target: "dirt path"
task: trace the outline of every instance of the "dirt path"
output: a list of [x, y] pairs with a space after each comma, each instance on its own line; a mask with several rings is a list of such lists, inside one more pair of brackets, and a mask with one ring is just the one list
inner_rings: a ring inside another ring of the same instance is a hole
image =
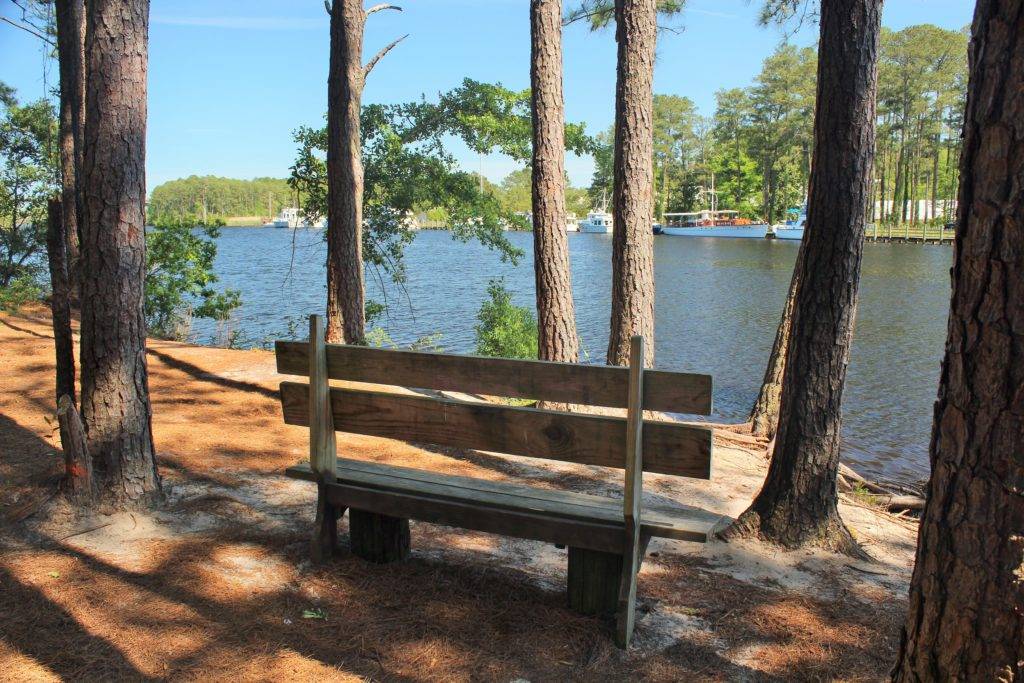
[[[152, 341], [149, 350], [155, 438], [168, 501], [163, 509], [149, 514], [78, 515], [53, 494], [60, 467], [52, 391], [53, 342], [42, 310], [19, 316], [0, 315], [0, 547], [0, 671], [16, 680], [220, 678], [239, 680], [566, 680], [703, 680], [882, 679], [894, 655], [896, 631], [903, 614], [915, 533], [913, 526], [863, 507], [842, 506], [843, 516], [878, 562], [866, 564], [816, 552], [789, 553], [755, 544], [692, 544], [656, 539], [640, 577], [640, 615], [635, 648], [624, 654], [611, 645], [607, 625], [564, 608], [565, 552], [543, 544], [414, 523], [412, 560], [380, 568], [348, 556], [327, 567], [314, 568], [305, 560], [314, 496], [311, 485], [283, 478], [280, 471], [307, 456], [306, 430], [281, 423], [272, 353], [235, 351]], [[339, 452], [350, 457], [617, 496], [620, 475], [592, 468], [477, 452], [427, 451], [401, 442], [339, 434]], [[756, 492], [764, 473], [764, 455], [722, 442], [716, 444], [713, 480], [705, 483], [649, 474], [645, 506], [692, 504], [735, 516]]]

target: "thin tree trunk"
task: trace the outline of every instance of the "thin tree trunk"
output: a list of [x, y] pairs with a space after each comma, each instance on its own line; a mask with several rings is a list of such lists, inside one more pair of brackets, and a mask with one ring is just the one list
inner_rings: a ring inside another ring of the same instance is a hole
[[870, 193], [868, 178], [874, 152], [875, 92], [881, 8], [881, 0], [824, 0], [821, 5], [815, 140], [806, 231], [783, 381], [779, 429], [765, 484], [749, 508], [724, 534], [727, 538], [752, 535], [789, 547], [815, 545], [860, 555], [860, 551], [838, 515], [836, 488], [841, 428], [841, 404], [854, 322], [864, 238], [865, 199]]
[[66, 245], [67, 267], [71, 295], [74, 299], [79, 288], [79, 220], [82, 210], [78, 188], [79, 180], [82, 170], [85, 82], [84, 47], [85, 29], [85, 9], [83, 0], [55, 0], [55, 13], [60, 81], [59, 120], [60, 154], [62, 186], [62, 201], [63, 233]]
[[81, 504], [90, 504], [94, 501], [95, 493], [92, 463], [89, 453], [83, 423], [70, 395], [64, 395], [59, 398], [57, 414], [61, 445], [64, 452], [65, 466], [64, 486], [68, 493]]
[[366, 17], [361, 0], [333, 0], [330, 18], [330, 59], [328, 85], [328, 137], [327, 160], [328, 192], [328, 220], [327, 235], [328, 251], [327, 274], [328, 278], [327, 337], [328, 342], [362, 343], [365, 335], [364, 275], [362, 257], [363, 170], [361, 155], [360, 124], [361, 98], [364, 81], [362, 58], [363, 37]]
[[910, 589], [908, 617], [892, 678], [896, 681], [1007, 681], [1024, 679], [1024, 535], [1024, 460], [1020, 457], [1024, 436], [1024, 285], [1024, 196], [1019, 179], [1024, 177], [1024, 125], [1019, 94], [1024, 91], [1024, 0], [977, 0], [970, 51], [970, 75], [964, 129], [951, 310], [930, 446], [932, 473], [918, 539], [916, 561]]
[[792, 322], [792, 317], [803, 260], [804, 242], [801, 242], [781, 318], [779, 323], [763, 381], [749, 418], [754, 436], [774, 439], [777, 431], [781, 404], [781, 393]]
[[60, 199], [51, 198], [48, 203], [47, 253], [51, 282], [51, 310], [54, 335], [56, 359], [56, 382], [55, 401], [59, 401], [61, 397], [67, 395], [73, 403], [76, 399], [75, 376], [75, 368], [70, 309], [70, 288], [67, 267], [66, 249], [67, 245], [63, 231], [66, 225], [62, 216], [62, 203]]
[[143, 506], [160, 498], [160, 482], [155, 463], [145, 348], [146, 330], [143, 308], [145, 265], [145, 151], [149, 0], [89, 0], [86, 51], [87, 82], [84, 163], [82, 179], [84, 206], [82, 243], [81, 410], [103, 495], [116, 506]]
[[578, 338], [576, 329], [565, 213], [564, 128], [564, 108], [562, 82], [561, 15], [561, 0], [532, 0], [530, 12], [531, 22], [531, 70], [533, 137], [532, 194], [534, 245], [534, 261], [538, 323], [538, 357], [542, 360], [569, 362], [578, 362]]
[[647, 339], [645, 363], [651, 365], [654, 359], [654, 271], [652, 217], [653, 166], [651, 162], [653, 151], [652, 87], [656, 37], [656, 0], [615, 0], [617, 54], [613, 207], [612, 292], [610, 333], [607, 362], [612, 365], [628, 365], [631, 336], [641, 335]]

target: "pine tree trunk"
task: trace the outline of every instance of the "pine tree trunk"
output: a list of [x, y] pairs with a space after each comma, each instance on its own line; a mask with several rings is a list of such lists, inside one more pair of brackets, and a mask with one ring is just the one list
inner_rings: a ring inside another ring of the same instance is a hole
[[814, 132], [815, 140], [804, 245], [783, 382], [779, 428], [766, 482], [751, 505], [725, 534], [726, 538], [751, 534], [788, 547], [815, 545], [856, 554], [859, 550], [838, 515], [836, 486], [841, 428], [841, 403], [853, 330], [864, 238], [865, 201], [871, 191], [868, 181], [874, 149], [875, 95], [881, 0], [825, 0], [821, 3], [817, 101]]
[[328, 87], [328, 136], [327, 159], [328, 192], [327, 263], [328, 291], [327, 316], [327, 341], [354, 344], [362, 343], [365, 335], [364, 282], [362, 251], [363, 169], [361, 155], [360, 124], [361, 97], [364, 81], [362, 58], [363, 36], [366, 18], [361, 0], [333, 0], [330, 18], [330, 57]]
[[155, 463], [145, 348], [146, 327], [142, 309], [145, 268], [145, 143], [147, 108], [148, 0], [93, 0], [88, 4], [86, 125], [82, 187], [84, 208], [82, 240], [81, 411], [102, 495], [115, 506], [143, 506], [159, 498], [160, 485]]
[[84, 0], [55, 0], [55, 12], [60, 80], [59, 121], [63, 230], [71, 297], [75, 297], [79, 287], [79, 219], [82, 209], [77, 187], [82, 170], [85, 82], [84, 48], [85, 14]]
[[531, 66], [533, 141], [532, 186], [535, 279], [538, 320], [538, 357], [542, 360], [568, 362], [578, 362], [578, 338], [576, 328], [565, 212], [564, 127], [564, 110], [562, 80], [561, 19], [561, 0], [531, 0]]
[[652, 89], [656, 36], [656, 0], [615, 0], [616, 36], [618, 47], [615, 117], [611, 325], [607, 361], [611, 365], [628, 365], [631, 336], [640, 334], [648, 340], [645, 363], [651, 365], [654, 359], [654, 272], [652, 214], [653, 166], [653, 96]]
[[919, 534], [916, 561], [911, 583], [909, 611], [893, 676], [893, 681], [1007, 681], [1024, 679], [1024, 464], [1021, 454], [1024, 435], [1024, 191], [1024, 116], [1020, 95], [1024, 90], [1024, 0], [977, 0], [970, 54], [970, 73], [964, 129], [950, 320], [930, 446], [932, 473]]
[[792, 322], [792, 318], [803, 258], [803, 242], [801, 242], [781, 318], [779, 323], [763, 381], [749, 418], [753, 435], [773, 440], [777, 432], [781, 402], [782, 385]]
[[55, 401], [59, 401], [61, 397], [67, 395], [73, 404], [76, 399], [75, 368], [70, 309], [70, 287], [67, 268], [66, 241], [63, 231], [66, 224], [62, 216], [62, 204], [60, 199], [51, 198], [48, 203], [47, 253], [51, 282], [51, 311], [55, 345], [56, 363]]

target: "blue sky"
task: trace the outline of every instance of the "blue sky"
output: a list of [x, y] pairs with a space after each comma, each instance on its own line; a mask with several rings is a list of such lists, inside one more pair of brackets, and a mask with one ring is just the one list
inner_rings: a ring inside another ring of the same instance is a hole
[[[179, 176], [211, 174], [233, 177], [285, 176], [295, 154], [290, 132], [301, 125], [320, 125], [325, 110], [328, 39], [328, 19], [321, 0], [152, 0], [150, 47], [149, 114], [147, 168], [149, 188]], [[521, 89], [529, 85], [528, 0], [391, 0], [404, 7], [404, 12], [381, 12], [370, 18], [365, 41], [366, 58], [402, 33], [411, 35], [377, 65], [367, 84], [363, 102], [402, 102], [457, 86], [465, 76]], [[654, 91], [690, 96], [707, 115], [712, 114], [716, 89], [748, 85], [764, 59], [784, 39], [779, 30], [757, 26], [758, 0], [689, 0], [687, 12], [671, 23], [682, 31], [660, 35]], [[607, 127], [613, 119], [615, 48], [612, 31], [591, 34], [582, 26], [569, 26], [564, 39], [566, 111], [569, 120], [585, 122], [592, 133]], [[16, 88], [22, 100], [37, 98], [58, 74], [35, 38], [0, 23], [0, 79]], [[974, 6], [970, 0], [886, 0], [882, 23], [894, 29], [925, 22], [956, 29], [969, 23]], [[454, 146], [461, 165], [498, 181], [517, 165], [496, 154], [481, 160], [464, 147]], [[573, 184], [588, 185], [593, 163], [587, 158], [568, 158], [567, 167]], [[805, 46], [817, 40], [812, 26], [790, 37], [791, 41]], [[9, 0], [0, 0], [0, 14], [16, 18], [17, 10]]]

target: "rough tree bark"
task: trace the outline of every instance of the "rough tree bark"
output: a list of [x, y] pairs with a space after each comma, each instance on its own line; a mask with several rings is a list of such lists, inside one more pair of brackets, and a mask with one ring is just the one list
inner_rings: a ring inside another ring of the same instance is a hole
[[328, 140], [326, 161], [328, 182], [327, 272], [328, 282], [327, 321], [326, 338], [329, 343], [363, 344], [365, 333], [365, 295], [362, 250], [364, 176], [361, 155], [360, 122], [361, 100], [365, 79], [378, 61], [405, 36], [384, 47], [364, 66], [362, 62], [363, 37], [367, 17], [376, 11], [401, 8], [387, 4], [376, 5], [364, 11], [361, 0], [334, 0], [330, 7], [330, 54], [328, 84]]
[[60, 156], [61, 164], [63, 233], [66, 245], [67, 271], [70, 284], [69, 292], [73, 298], [78, 291], [79, 273], [79, 219], [82, 211], [79, 193], [77, 189], [82, 169], [83, 151], [82, 136], [84, 125], [85, 70], [84, 61], [85, 13], [84, 0], [55, 0], [55, 14], [60, 82], [59, 118]]
[[365, 335], [364, 280], [361, 243], [362, 227], [363, 170], [361, 156], [360, 125], [361, 97], [364, 79], [362, 60], [363, 35], [366, 17], [361, 0], [333, 0], [330, 17], [330, 56], [328, 86], [328, 135], [327, 158], [328, 196], [328, 263], [327, 342], [361, 343]]
[[946, 350], [935, 409], [930, 454], [932, 472], [920, 530], [907, 619], [893, 676], [894, 681], [930, 681], [949, 680], [1008, 681], [1024, 679], [1024, 457], [1024, 238], [1024, 114], [1024, 0], [979, 0], [975, 9], [966, 115], [964, 121], [952, 296]]
[[102, 496], [115, 507], [144, 506], [160, 498], [160, 483], [155, 464], [145, 348], [146, 328], [143, 313], [143, 291], [145, 268], [145, 139], [147, 110], [148, 0], [91, 0], [87, 7], [89, 29], [86, 40], [87, 95], [82, 188], [84, 212], [82, 225], [81, 410]]
[[54, 196], [48, 203], [47, 252], [51, 283], [51, 310], [54, 335], [56, 360], [56, 382], [55, 401], [59, 401], [62, 396], [68, 396], [73, 404], [76, 399], [75, 372], [70, 307], [70, 287], [67, 268], [66, 241], [63, 231], [66, 225], [62, 216], [62, 201]]
[[723, 535], [726, 539], [750, 534], [789, 547], [816, 545], [858, 555], [862, 554], [838, 515], [836, 488], [841, 428], [841, 404], [855, 316], [864, 236], [864, 222], [874, 144], [875, 96], [881, 0], [823, 0], [821, 7], [814, 157], [809, 190], [808, 217], [784, 376], [779, 428], [766, 482], [752, 504]]
[[803, 242], [801, 242], [783, 309], [761, 387], [752, 409], [749, 419], [753, 435], [774, 440], [777, 431], [780, 411], [782, 384], [792, 322], [792, 317], [802, 264]]
[[578, 346], [566, 228], [564, 150], [564, 109], [562, 79], [562, 0], [532, 0], [530, 12], [531, 22], [531, 76], [533, 133], [532, 188], [534, 259], [538, 321], [538, 357], [542, 360], [568, 362], [578, 362]]
[[654, 272], [652, 218], [653, 167], [651, 161], [653, 153], [653, 100], [652, 85], [657, 30], [655, 0], [615, 0], [617, 53], [617, 71], [615, 119], [613, 211], [612, 291], [610, 333], [607, 360], [610, 365], [628, 365], [630, 340], [633, 335], [642, 335], [647, 339], [645, 363], [651, 365], [654, 359]]

